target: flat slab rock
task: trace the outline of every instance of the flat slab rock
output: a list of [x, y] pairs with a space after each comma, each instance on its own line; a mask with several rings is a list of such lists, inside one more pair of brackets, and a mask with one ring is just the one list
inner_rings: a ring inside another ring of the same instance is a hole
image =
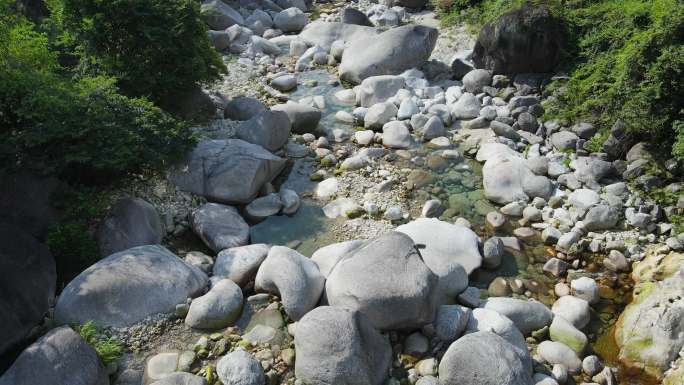
[[263, 185], [273, 180], [284, 168], [286, 160], [274, 155], [259, 145], [253, 144], [237, 139], [226, 140], [205, 140], [200, 142], [184, 161], [174, 167], [170, 174], [170, 180], [181, 189], [202, 196], [212, 201], [230, 204], [242, 204], [252, 202]]

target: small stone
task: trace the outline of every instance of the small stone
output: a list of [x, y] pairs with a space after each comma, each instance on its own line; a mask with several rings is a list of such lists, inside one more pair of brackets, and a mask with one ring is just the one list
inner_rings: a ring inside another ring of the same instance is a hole
[[507, 280], [501, 277], [496, 277], [490, 284], [488, 288], [489, 295], [495, 297], [505, 297], [509, 296], [512, 292]]
[[556, 277], [560, 277], [566, 273], [568, 268], [568, 263], [559, 259], [554, 257], [550, 259], [545, 263], [542, 270], [551, 274]]
[[427, 352], [429, 348], [429, 342], [427, 338], [421, 332], [416, 332], [409, 335], [404, 342], [404, 346], [403, 353], [414, 356], [421, 356]]
[[505, 225], [506, 221], [506, 218], [500, 213], [496, 212], [488, 212], [485, 219], [486, 220], [486, 224], [493, 230], [497, 230], [501, 228]]
[[504, 253], [504, 245], [502, 240], [498, 237], [493, 237], [484, 242], [483, 249], [483, 267], [490, 269], [494, 269], [498, 268], [501, 264]]
[[591, 355], [584, 358], [582, 362], [582, 368], [583, 372], [589, 376], [593, 376], [599, 373], [603, 368], [603, 366], [599, 358], [595, 355]]
[[598, 302], [599, 298], [599, 289], [596, 281], [588, 277], [581, 277], [571, 281], [570, 287], [574, 296], [586, 300], [590, 304], [594, 304]]
[[616, 250], [611, 250], [607, 258], [604, 258], [603, 263], [606, 268], [612, 271], [619, 272], [626, 272], [630, 270], [630, 266], [625, 256], [620, 251]]

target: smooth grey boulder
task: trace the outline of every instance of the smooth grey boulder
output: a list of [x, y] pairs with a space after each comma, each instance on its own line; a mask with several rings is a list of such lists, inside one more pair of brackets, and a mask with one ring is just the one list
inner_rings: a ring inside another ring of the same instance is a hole
[[298, 193], [294, 190], [285, 188], [281, 188], [279, 192], [281, 202], [283, 206], [282, 209], [282, 214], [289, 215], [294, 215], [298, 210], [301, 204], [301, 200]]
[[0, 385], [44, 385], [67, 384], [90, 385], [109, 385], [109, 379], [96, 351], [68, 326], [62, 326], [52, 330], [32, 344], [22, 352], [12, 365], [0, 378]]
[[571, 161], [570, 166], [574, 170], [574, 174], [578, 180], [591, 189], [596, 190], [600, 189], [601, 186], [600, 181], [604, 178], [609, 176], [614, 173], [615, 170], [612, 163], [604, 160], [592, 157], [578, 157]]
[[456, 120], [473, 119], [478, 117], [480, 113], [481, 109], [481, 103], [474, 94], [470, 93], [464, 93], [457, 101], [457, 102], [450, 106], [451, 117]]
[[259, 100], [253, 97], [237, 96], [227, 103], [224, 109], [224, 117], [228, 119], [242, 121], [247, 121], [268, 108]]
[[511, 344], [501, 337], [491, 332], [485, 331], [479, 331], [462, 337], [450, 345], [440, 363], [439, 368], [440, 383], [444, 385], [464, 385], [468, 384], [487, 385], [531, 385], [535, 383], [532, 379], [531, 374], [526, 365], [520, 358]]
[[213, 30], [224, 30], [231, 26], [236, 24], [240, 25], [244, 24], [244, 20], [240, 13], [221, 0], [210, 0], [203, 3], [200, 8], [200, 13], [202, 18], [209, 26]]
[[466, 326], [466, 333], [472, 333], [480, 331], [490, 331], [500, 336], [510, 343], [515, 349], [518, 355], [530, 368], [532, 364], [525, 340], [525, 338], [519, 330], [511, 320], [505, 316], [495, 311], [482, 308], [474, 308], [471, 313]]
[[122, 327], [130, 325], [154, 314], [174, 312], [177, 305], [198, 294], [207, 286], [208, 278], [200, 269], [187, 263], [160, 245], [147, 245], [132, 248], [109, 256], [99, 261], [82, 272], [66, 286], [59, 297], [55, 309], [55, 319], [58, 324], [74, 323], [79, 325], [91, 320], [102, 326]]
[[295, 7], [290, 7], [292, 8], [285, 9], [274, 16], [273, 21], [276, 28], [284, 32], [299, 32], [306, 26], [309, 21], [307, 15], [303, 13], [300, 9]]
[[401, 76], [387, 75], [380, 75], [366, 78], [361, 82], [356, 95], [356, 103], [362, 107], [370, 107], [376, 104], [385, 102], [390, 98], [395, 96], [399, 90], [406, 87], [405, 79]]
[[615, 207], [604, 204], [598, 204], [589, 209], [583, 220], [586, 229], [590, 231], [601, 230], [608, 230], [614, 228], [617, 224], [621, 216], [620, 211]]
[[343, 23], [347, 24], [351, 24], [363, 26], [373, 27], [373, 25], [368, 18], [366, 14], [354, 8], [349, 7], [342, 10], [341, 19]]
[[211, 31], [207, 31], [209, 39], [216, 50], [221, 51], [228, 49], [230, 46], [231, 42], [229, 33], [225, 31]]
[[249, 241], [249, 226], [240, 215], [238, 211], [235, 207], [214, 203], [206, 203], [192, 213], [191, 224], [194, 232], [209, 248], [215, 252], [234, 247], [246, 245]]
[[579, 138], [575, 133], [568, 131], [562, 131], [552, 134], [550, 137], [551, 142], [555, 148], [561, 151], [568, 150], [574, 150], [576, 146], [576, 143]]
[[255, 281], [255, 290], [272, 293], [279, 296], [287, 315], [296, 322], [317, 305], [325, 285], [325, 279], [315, 262], [294, 250], [281, 246], [273, 246], [269, 251], [268, 255], [258, 270]]
[[220, 359], [216, 367], [217, 374], [220, 380], [223, 385], [264, 385], [266, 381], [266, 377], [263, 368], [258, 360], [249, 353], [241, 349], [239, 349], [229, 353]]
[[521, 138], [520, 134], [513, 129], [510, 125], [497, 121], [491, 121], [490, 124], [490, 128], [497, 136], [501, 136], [510, 139], [514, 141], [519, 141]]
[[204, 197], [212, 201], [230, 204], [239, 204], [248, 203], [254, 199], [263, 185], [273, 180], [285, 166], [286, 160], [274, 155], [260, 146], [236, 138], [226, 140], [205, 140], [200, 142], [186, 159], [174, 167], [170, 174], [171, 181], [181, 189]]
[[169, 375], [159, 380], [152, 383], [151, 385], [207, 385], [206, 379], [203, 377], [195, 375], [190, 373], [181, 372], [177, 372]]
[[236, 247], [225, 249], [219, 252], [213, 267], [213, 275], [217, 277], [224, 277], [230, 279], [242, 288], [255, 278], [258, 270], [261, 264], [266, 258], [271, 246], [266, 244], [253, 244], [244, 246]]
[[287, 102], [289, 103], [276, 105], [271, 108], [274, 111], [281, 111], [286, 114], [292, 126], [291, 128], [294, 133], [298, 134], [313, 133], [317, 129], [321, 116], [321, 111], [316, 108], [302, 104], [293, 102]]
[[295, 376], [304, 383], [314, 385], [341, 384], [370, 385], [381, 385], [388, 376], [392, 360], [392, 350], [388, 338], [378, 332], [364, 315], [358, 312], [331, 306], [322, 306], [311, 311], [297, 323], [295, 334], [295, 349], [296, 353], [295, 368]]
[[484, 306], [485, 309], [493, 310], [507, 317], [513, 322], [523, 335], [528, 335], [533, 331], [541, 329], [550, 324], [553, 318], [553, 313], [543, 304], [535, 300], [524, 300], [506, 297], [489, 297]]
[[479, 242], [478, 236], [471, 230], [463, 226], [442, 221], [435, 218], [420, 218], [400, 226], [395, 230], [409, 236], [415, 244], [424, 245], [419, 251], [425, 264], [439, 277], [439, 290], [441, 295], [440, 300], [455, 299], [457, 295], [468, 287], [468, 275], [481, 266], [482, 259], [478, 246]]
[[334, 41], [341, 40], [350, 43], [354, 41], [372, 37], [380, 33], [373, 27], [369, 27], [351, 24], [347, 24], [339, 22], [325, 22], [321, 20], [317, 20], [306, 25], [306, 26], [298, 36], [310, 46], [319, 46], [329, 51]]
[[290, 135], [291, 124], [288, 116], [285, 112], [279, 111], [270, 111], [262, 111], [247, 121], [240, 124], [237, 128], [235, 132], [238, 138], [250, 143], [256, 144], [270, 151], [277, 151], [287, 143], [287, 139]]
[[101, 255], [106, 256], [132, 247], [153, 244], [160, 244], [163, 237], [164, 231], [158, 212], [151, 204], [140, 198], [123, 198], [116, 202], [107, 216], [98, 229], [97, 240]]
[[548, 200], [553, 192], [553, 186], [550, 180], [544, 176], [536, 175], [527, 167], [526, 163], [522, 158], [505, 154], [495, 154], [486, 161], [483, 170], [483, 183], [485, 195], [489, 200], [501, 204], [507, 204], [516, 201], [526, 201], [531, 198], [538, 197]]
[[551, 309], [555, 316], [559, 316], [564, 318], [575, 326], [576, 328], [581, 329], [585, 327], [589, 322], [591, 317], [591, 312], [589, 304], [586, 300], [575, 297], [570, 295], [566, 295], [559, 298], [553, 305]]
[[321, 273], [327, 278], [339, 261], [350, 256], [357, 249], [365, 243], [360, 240], [352, 240], [350, 241], [341, 242], [325, 246], [319, 249], [312, 254], [311, 258], [317, 265]]
[[409, 130], [405, 123], [401, 121], [391, 121], [383, 125], [383, 130], [382, 143], [385, 147], [397, 149], [405, 149], [410, 147], [412, 143], [412, 138]]
[[462, 79], [463, 84], [463, 88], [468, 92], [475, 94], [481, 93], [483, 91], [483, 87], [490, 86], [492, 81], [492, 77], [490, 72], [486, 70], [482, 69], [474, 69], [466, 74]]
[[397, 75], [408, 69], [421, 66], [429, 57], [436, 43], [438, 33], [436, 29], [426, 26], [410, 25], [391, 29], [376, 36], [352, 41], [344, 53], [339, 69], [341, 79], [356, 84], [360, 83], [364, 79], [372, 76], [383, 75]]
[[288, 74], [283, 74], [272, 79], [270, 85], [275, 89], [282, 92], [287, 92], [291, 91], [297, 87], [297, 79], [294, 75]]
[[582, 362], [575, 352], [566, 345], [562, 343], [553, 341], [544, 341], [537, 346], [537, 354], [545, 361], [552, 365], [559, 364], [564, 365], [570, 373], [580, 373]]
[[359, 311], [367, 317], [374, 326], [382, 330], [389, 330], [418, 328], [431, 322], [434, 317], [438, 278], [423, 262], [411, 238], [403, 233], [390, 232], [366, 243], [349, 257], [337, 263], [328, 278], [326, 285], [327, 300], [330, 305]]
[[596, 204], [600, 201], [600, 197], [597, 192], [589, 189], [577, 189], [569, 194], [567, 202], [574, 207], [583, 210], [585, 210]]
[[235, 283], [228, 279], [222, 279], [213, 285], [207, 293], [193, 300], [190, 305], [189, 311], [185, 319], [185, 324], [193, 328], [200, 329], [221, 329], [232, 325], [239, 317], [241, 313], [243, 302], [243, 296], [240, 287]]
[[379, 103], [372, 106], [368, 109], [364, 117], [364, 128], [374, 130], [380, 130], [386, 123], [390, 122], [391, 119], [395, 117], [398, 111], [397, 107], [393, 103], [385, 102], [383, 103]]
[[47, 247], [40, 243], [31, 235], [12, 225], [0, 224], [0, 272], [2, 272], [2, 294], [0, 298], [0, 330], [0, 359], [3, 354], [28, 337], [32, 328], [40, 324], [47, 313], [54, 297], [57, 276], [55, 262]]
[[259, 221], [271, 216], [278, 214], [281, 211], [283, 204], [278, 193], [271, 193], [264, 196], [257, 198], [244, 207], [244, 213], [246, 218], [253, 221]]
[[440, 340], [449, 343], [459, 338], [464, 332], [471, 315], [471, 311], [469, 308], [459, 305], [441, 305], [437, 310], [436, 316], [433, 323], [435, 336]]
[[422, 134], [424, 140], [430, 140], [446, 135], [446, 130], [442, 121], [438, 116], [431, 116], [427, 121], [421, 128], [416, 131]]
[[268, 13], [263, 10], [256, 8], [252, 13], [252, 14], [245, 19], [245, 25], [252, 25], [257, 21], [261, 22], [264, 28], [268, 28], [272, 27], [273, 23], [273, 19]]

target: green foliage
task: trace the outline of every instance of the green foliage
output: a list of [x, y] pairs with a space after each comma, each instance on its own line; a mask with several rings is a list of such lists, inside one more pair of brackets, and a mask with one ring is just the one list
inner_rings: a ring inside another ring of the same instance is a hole
[[58, 268], [58, 274], [60, 277], [60, 281], [66, 281], [65, 277], [73, 278], [78, 272], [87, 267], [96, 261], [95, 257], [99, 255], [97, 245], [87, 226], [81, 222], [65, 222], [57, 224], [50, 228], [47, 239], [47, 245], [51, 252], [55, 257]]
[[217, 79], [226, 69], [220, 57], [210, 43], [206, 27], [200, 18], [199, 2], [192, 0], [64, 0], [65, 27], [76, 35], [83, 44], [86, 65], [90, 71], [102, 71], [116, 77], [122, 90], [129, 95], [148, 97], [155, 102], [165, 104], [177, 96], [200, 84]]
[[79, 333], [84, 340], [95, 349], [102, 363], [106, 366], [117, 361], [123, 355], [123, 346], [119, 341], [112, 337], [108, 336], [91, 321], [89, 321], [82, 325], [76, 325], [73, 327], [76, 332]]
[[605, 130], [598, 133], [593, 136], [585, 145], [586, 149], [591, 152], [603, 152], [603, 143], [607, 140], [609, 136], [609, 130]]
[[570, 81], [552, 84], [550, 88], [554, 89], [555, 101], [546, 105], [547, 117], [569, 122], [582, 120], [594, 123], [602, 132], [606, 132], [618, 118], [625, 122], [628, 130], [643, 139], [652, 141], [660, 146], [672, 146], [672, 154], [684, 160], [684, 87], [680, 84], [684, 71], [684, 3], [680, 0], [550, 0], [543, 1], [505, 0], [433, 0], [446, 24], [465, 23], [476, 29], [506, 12], [527, 3], [545, 4], [555, 15], [562, 17], [570, 28], [571, 55], [565, 66], [570, 76]]
[[[558, 102], [549, 106], [550, 113], [569, 119], [585, 119], [593, 122], [605, 130], [619, 118], [625, 122], [628, 130], [646, 139], [662, 144], [672, 145], [676, 140], [675, 134], [679, 135], [679, 141], [684, 141], [684, 137], [672, 127], [676, 121], [681, 120], [684, 106], [684, 90], [681, 86], [681, 80], [684, 70], [684, 4], [677, 0], [662, 0], [650, 1], [631, 0], [627, 1], [599, 1], [587, 7], [574, 9], [566, 15], [574, 27], [578, 37], [579, 55], [570, 80], [564, 92], [559, 94]], [[681, 151], [674, 147], [674, 154], [681, 156]]]
[[112, 200], [107, 192], [83, 186], [76, 188], [60, 191], [58, 195], [52, 197], [56, 207], [61, 213], [60, 221], [50, 228], [47, 237], [47, 245], [55, 259], [57, 268], [58, 286], [67, 283], [83, 270], [98, 261], [100, 256], [93, 229], [97, 223], [104, 215]]
[[192, 143], [192, 137], [187, 125], [166, 113], [147, 100], [140, 98], [130, 98], [119, 94], [113, 78], [102, 76], [70, 77], [58, 61], [59, 52], [51, 50], [47, 33], [38, 31], [32, 23], [20, 16], [4, 16], [0, 22], [0, 160], [3, 165], [27, 166], [43, 172], [85, 178], [97, 173], [104, 176], [150, 168], [160, 169], [169, 161], [182, 154]]

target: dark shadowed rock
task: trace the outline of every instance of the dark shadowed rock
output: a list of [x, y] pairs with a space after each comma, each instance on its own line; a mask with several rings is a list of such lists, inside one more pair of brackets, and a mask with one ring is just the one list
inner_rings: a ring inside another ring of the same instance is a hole
[[537, 73], [552, 72], [561, 60], [566, 43], [566, 34], [564, 24], [562, 20], [552, 15], [546, 7], [526, 5], [520, 8], [504, 14], [494, 21], [484, 26], [480, 32], [474, 49], [473, 60], [477, 68], [482, 68], [490, 70], [497, 74], [506, 73], [525, 73], [532, 72]]
[[55, 385], [59, 384], [98, 385], [109, 385], [109, 379], [95, 350], [89, 345], [75, 332], [69, 326], [64, 326], [52, 330], [23, 351], [11, 367], [0, 378], [0, 385]]
[[243, 121], [248, 120], [255, 116], [262, 111], [266, 110], [266, 106], [262, 102], [255, 98], [250, 97], [238, 96], [227, 103], [224, 110], [224, 114], [227, 119]]
[[281, 111], [285, 113], [291, 124], [291, 128], [293, 132], [299, 134], [312, 133], [317, 129], [321, 116], [321, 112], [319, 109], [306, 105], [294, 102], [287, 102], [289, 103], [276, 105], [271, 108], [274, 111]]
[[55, 294], [56, 274], [55, 261], [47, 248], [30, 235], [11, 225], [0, 224], [0, 270], [2, 277], [0, 281], [0, 323], [0, 359], [10, 349], [25, 339], [33, 327], [41, 323], [49, 308], [49, 304]]
[[57, 211], [51, 206], [51, 195], [60, 187], [60, 183], [55, 177], [41, 177], [25, 171], [14, 172], [0, 172], [0, 211], [2, 215], [1, 222], [15, 224], [26, 232], [40, 240], [44, 240], [49, 228], [57, 219]]
[[164, 233], [163, 227], [159, 215], [154, 207], [143, 199], [135, 198], [125, 198], [116, 202], [109, 214], [99, 227], [97, 239], [101, 255], [105, 256], [137, 246], [160, 243]]
[[372, 27], [373, 25], [368, 18], [364, 13], [354, 8], [345, 8], [342, 12], [342, 22], [348, 24]]

